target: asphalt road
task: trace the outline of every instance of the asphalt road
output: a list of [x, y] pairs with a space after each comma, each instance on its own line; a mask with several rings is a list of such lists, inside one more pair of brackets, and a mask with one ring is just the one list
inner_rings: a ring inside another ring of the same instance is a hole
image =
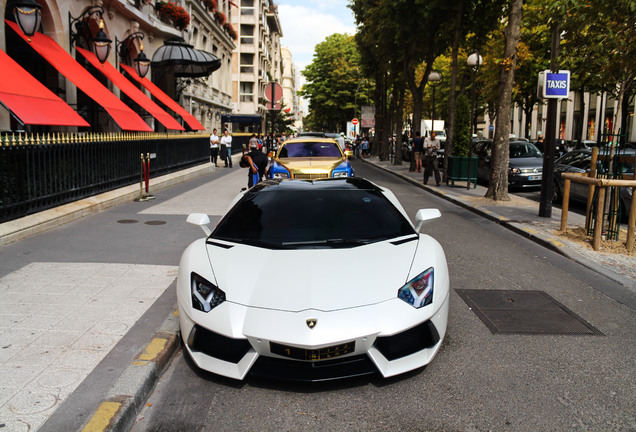
[[[357, 175], [391, 188], [411, 216], [420, 208], [437, 207], [442, 213], [442, 218], [428, 223], [425, 229], [440, 241], [447, 256], [451, 278], [451, 301], [447, 335], [439, 354], [427, 368], [390, 379], [375, 376], [358, 379], [316, 384], [302, 384], [249, 378], [240, 383], [198, 370], [183, 352], [178, 353], [138, 418], [134, 431], [232, 431], [255, 430], [336, 431], [415, 430], [438, 431], [623, 431], [636, 429], [636, 325], [636, 312], [606, 297], [597, 289], [613, 282], [499, 226], [374, 167], [354, 162]], [[545, 292], [604, 334], [594, 336], [493, 334], [456, 292], [457, 289], [538, 290]], [[169, 243], [163, 257], [172, 264], [192, 234], [179, 228], [173, 233], [166, 233]], [[351, 262], [352, 271], [365, 271], [364, 264]], [[219, 180], [210, 181], [210, 190], [223, 183]]]

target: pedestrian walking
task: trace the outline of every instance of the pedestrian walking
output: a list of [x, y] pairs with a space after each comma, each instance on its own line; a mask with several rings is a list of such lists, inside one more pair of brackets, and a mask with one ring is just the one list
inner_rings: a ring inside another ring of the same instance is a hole
[[214, 128], [212, 133], [210, 136], [210, 158], [211, 164], [212, 162], [216, 168], [217, 164], [217, 160], [219, 153], [219, 145], [220, 141], [218, 136], [217, 135], [217, 130], [218, 129]]
[[365, 135], [362, 141], [362, 158], [364, 158], [368, 157], [369, 144], [368, 137]]
[[436, 137], [436, 132], [431, 132], [430, 136], [425, 139], [424, 143], [425, 161], [424, 159], [425, 165], [423, 183], [427, 184], [432, 170], [435, 177], [436, 183], [436, 187], [440, 185], [441, 178], [438, 165], [437, 151], [440, 147], [440, 141]]
[[224, 136], [220, 139], [221, 153], [221, 157], [224, 161], [226, 167], [232, 168], [232, 138], [229, 134], [228, 129], [224, 129]]
[[412, 144], [413, 148], [413, 155], [415, 162], [415, 172], [422, 172], [422, 155], [424, 148], [424, 141], [420, 135], [420, 131], [416, 131], [415, 137]]

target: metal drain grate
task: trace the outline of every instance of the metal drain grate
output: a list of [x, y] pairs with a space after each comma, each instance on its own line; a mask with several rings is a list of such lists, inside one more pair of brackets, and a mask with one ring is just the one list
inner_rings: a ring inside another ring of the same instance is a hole
[[550, 334], [573, 335], [603, 335], [603, 333], [542, 291], [496, 290], [480, 290], [458, 289], [456, 291], [460, 296], [490, 330], [494, 334]]

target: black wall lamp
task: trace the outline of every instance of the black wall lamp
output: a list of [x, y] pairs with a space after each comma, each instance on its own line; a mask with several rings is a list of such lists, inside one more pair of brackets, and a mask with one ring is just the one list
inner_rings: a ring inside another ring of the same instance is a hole
[[22, 0], [14, 3], [14, 7], [13, 11], [15, 20], [24, 34], [28, 36], [29, 43], [31, 38], [40, 27], [41, 19], [41, 12], [42, 6], [33, 0]]
[[[79, 18], [73, 18], [69, 12], [70, 47], [72, 47], [82, 38], [86, 47], [91, 47], [101, 64], [106, 62], [110, 53], [112, 40], [108, 38], [104, 30], [104, 23], [103, 18], [104, 10], [102, 6], [91, 6], [85, 10]], [[92, 36], [92, 32], [90, 28], [90, 21], [94, 15], [99, 15], [99, 29], [95, 36]]]
[[[150, 66], [150, 61], [143, 51], [144, 50], [142, 41], [145, 37], [142, 32], [134, 32], [121, 41], [116, 40], [116, 54], [127, 64], [132, 64], [137, 74], [142, 78], [147, 74]], [[140, 51], [136, 58], [131, 62], [130, 56], [131, 46], [137, 38], [140, 40]]]

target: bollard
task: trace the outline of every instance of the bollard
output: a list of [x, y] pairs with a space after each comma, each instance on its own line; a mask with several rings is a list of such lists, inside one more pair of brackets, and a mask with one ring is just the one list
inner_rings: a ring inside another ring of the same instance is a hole
[[[140, 155], [141, 159], [140, 184], [140, 196], [134, 201], [142, 202], [154, 199], [155, 197], [149, 194], [149, 183], [150, 161], [150, 154], [148, 153], [145, 158], [143, 153]], [[144, 185], [145, 187], [145, 195], [144, 192]]]

